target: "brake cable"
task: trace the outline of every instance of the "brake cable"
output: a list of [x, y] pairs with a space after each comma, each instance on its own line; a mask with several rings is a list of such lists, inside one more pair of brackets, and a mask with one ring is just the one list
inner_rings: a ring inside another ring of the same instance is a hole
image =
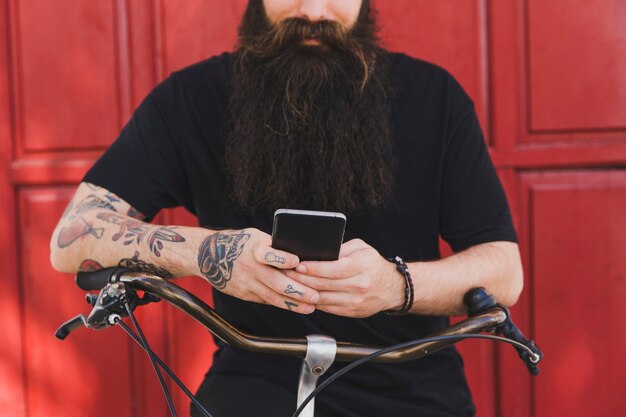
[[161, 358], [152, 351], [148, 344], [147, 340], [140, 327], [132, 311], [129, 307], [127, 302], [123, 302], [128, 314], [138, 334], [134, 333], [131, 328], [124, 323], [119, 315], [114, 315], [111, 319], [114, 323], [118, 325], [146, 352], [157, 375], [159, 382], [164, 393], [171, 413], [175, 417], [177, 416], [172, 400], [161, 373], [157, 366], [160, 366], [201, 412], [207, 417], [213, 417], [199, 401], [195, 397], [185, 385], [164, 362]]
[[[141, 345], [148, 355], [152, 366], [156, 373], [161, 387], [166, 398], [168, 406], [173, 417], [177, 417], [177, 415], [171, 396], [155, 359], [155, 355], [149, 346], [148, 342], [139, 325], [129, 305], [127, 298], [123, 298], [122, 301], [127, 313], [131, 320], [136, 330], [141, 343]], [[118, 315], [116, 318], [121, 322]]]

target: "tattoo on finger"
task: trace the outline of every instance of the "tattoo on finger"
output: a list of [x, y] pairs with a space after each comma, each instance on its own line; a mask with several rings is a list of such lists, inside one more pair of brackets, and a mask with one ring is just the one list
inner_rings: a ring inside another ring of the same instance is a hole
[[285, 304], [289, 310], [293, 310], [293, 308], [297, 308], [299, 305], [295, 303], [288, 301], [284, 301]]
[[301, 296], [304, 296], [304, 293], [297, 290], [290, 284], [289, 284], [285, 290], [284, 293], [289, 295], [294, 294]]
[[287, 260], [285, 257], [281, 257], [271, 252], [268, 252], [265, 256], [265, 261], [270, 262], [282, 264], [286, 264]]

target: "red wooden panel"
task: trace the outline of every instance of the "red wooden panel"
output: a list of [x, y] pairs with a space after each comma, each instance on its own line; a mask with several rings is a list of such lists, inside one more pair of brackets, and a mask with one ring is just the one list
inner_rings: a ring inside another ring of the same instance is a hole
[[626, 333], [623, 329], [623, 317], [626, 313], [626, 284], [623, 273], [626, 268], [626, 203], [626, 174], [617, 176], [605, 175], [606, 183], [592, 186], [584, 184], [557, 190], [538, 190], [534, 193], [535, 207], [534, 232], [542, 237], [535, 240], [534, 258], [535, 278], [535, 325], [537, 337], [541, 339], [546, 355], [554, 359], [545, 365], [546, 375], [537, 381], [535, 393], [537, 415], [573, 415], [618, 416], [626, 407], [626, 397], [622, 394], [626, 383], [626, 364], [623, 360], [623, 348], [626, 344]]
[[0, 315], [2, 322], [3, 341], [0, 345], [0, 414], [15, 417], [23, 417], [25, 412], [24, 406], [22, 342], [21, 337], [21, 311], [19, 301], [19, 283], [16, 246], [17, 232], [15, 225], [15, 209], [13, 189], [6, 173], [11, 160], [13, 147], [10, 116], [9, 87], [9, 69], [4, 58], [8, 56], [8, 34], [6, 30], [8, 19], [6, 4], [5, 0], [0, 0], [0, 59], [0, 204], [0, 263], [2, 270], [2, 278], [0, 278]]
[[626, 129], [626, 24], [626, 3], [622, 0], [604, 0], [591, 2], [583, 0], [528, 0], [528, 44], [530, 103], [530, 129], [535, 130], [569, 130]]
[[497, 392], [498, 388], [496, 384], [494, 368], [494, 360], [495, 346], [489, 341], [467, 340], [456, 345], [463, 358], [467, 377], [469, 385], [477, 411], [477, 415], [481, 417], [496, 416], [494, 396]]
[[66, 0], [60, 8], [58, 3], [45, 0], [18, 1], [10, 0], [12, 5], [14, 60], [16, 107], [21, 146], [25, 152], [61, 149], [92, 148], [109, 144], [119, 128], [118, 111], [120, 104], [116, 86], [120, 79], [116, 67], [115, 3], [108, 0], [83, 1], [79, 0]]
[[190, 64], [233, 49], [236, 41], [236, 28], [248, 0], [234, 0], [227, 2], [219, 0], [197, 0], [181, 2], [174, 0], [162, 0], [158, 3], [160, 7], [161, 22], [160, 30], [162, 53], [162, 65], [163, 75]]
[[154, 86], [158, 75], [155, 63], [155, 28], [157, 24], [154, 19], [154, 0], [133, 0], [128, 2], [128, 8], [130, 32], [130, 56], [132, 72], [132, 94], [131, 107], [135, 108]]
[[459, 1], [449, 0], [430, 1], [426, 0], [405, 0], [383, 1], [379, 0], [374, 3], [379, 12], [383, 41], [389, 50], [404, 52], [412, 56], [439, 64], [451, 72], [461, 83], [475, 102], [483, 128], [488, 127], [488, 91], [486, 2], [482, 0]]
[[[71, 189], [26, 189], [19, 192], [19, 205], [21, 238], [19, 246], [22, 290], [20, 301], [23, 309], [23, 340], [28, 417], [68, 416], [130, 416], [131, 407], [129, 345], [125, 335], [118, 328], [98, 333], [84, 329], [78, 330], [61, 343], [52, 336], [59, 324], [79, 313], [88, 313], [89, 309], [84, 300], [84, 293], [75, 286], [72, 275], [56, 273], [49, 264], [49, 242], [52, 231], [71, 195]], [[106, 400], [105, 393], [114, 395], [115, 401]]]
[[626, 201], [626, 171], [599, 171], [550, 174], [524, 175], [528, 187], [531, 219], [528, 225], [530, 230], [532, 275], [530, 285], [533, 336], [538, 340], [546, 356], [542, 375], [533, 381], [533, 416], [560, 416], [579, 415], [608, 416], [622, 415], [626, 405], [623, 389], [626, 384], [626, 364], [623, 360], [623, 348], [626, 344], [626, 335], [621, 318], [626, 314], [626, 283], [623, 272], [626, 268]]

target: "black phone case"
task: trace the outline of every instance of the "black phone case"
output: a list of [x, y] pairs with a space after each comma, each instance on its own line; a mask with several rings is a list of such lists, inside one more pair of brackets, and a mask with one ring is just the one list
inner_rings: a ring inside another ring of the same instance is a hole
[[272, 248], [283, 250], [297, 255], [301, 261], [306, 260], [326, 261], [337, 260], [342, 242], [345, 228], [345, 219], [340, 217], [287, 213], [280, 213], [275, 216], [272, 235]]

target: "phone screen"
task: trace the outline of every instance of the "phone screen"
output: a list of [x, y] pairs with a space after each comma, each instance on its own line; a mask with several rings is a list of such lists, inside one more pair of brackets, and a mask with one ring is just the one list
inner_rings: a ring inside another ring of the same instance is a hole
[[272, 247], [297, 255], [302, 260], [315, 260], [322, 261], [337, 260], [345, 231], [346, 218], [344, 214], [336, 212], [313, 211], [303, 210], [280, 209], [275, 212], [272, 236]]

